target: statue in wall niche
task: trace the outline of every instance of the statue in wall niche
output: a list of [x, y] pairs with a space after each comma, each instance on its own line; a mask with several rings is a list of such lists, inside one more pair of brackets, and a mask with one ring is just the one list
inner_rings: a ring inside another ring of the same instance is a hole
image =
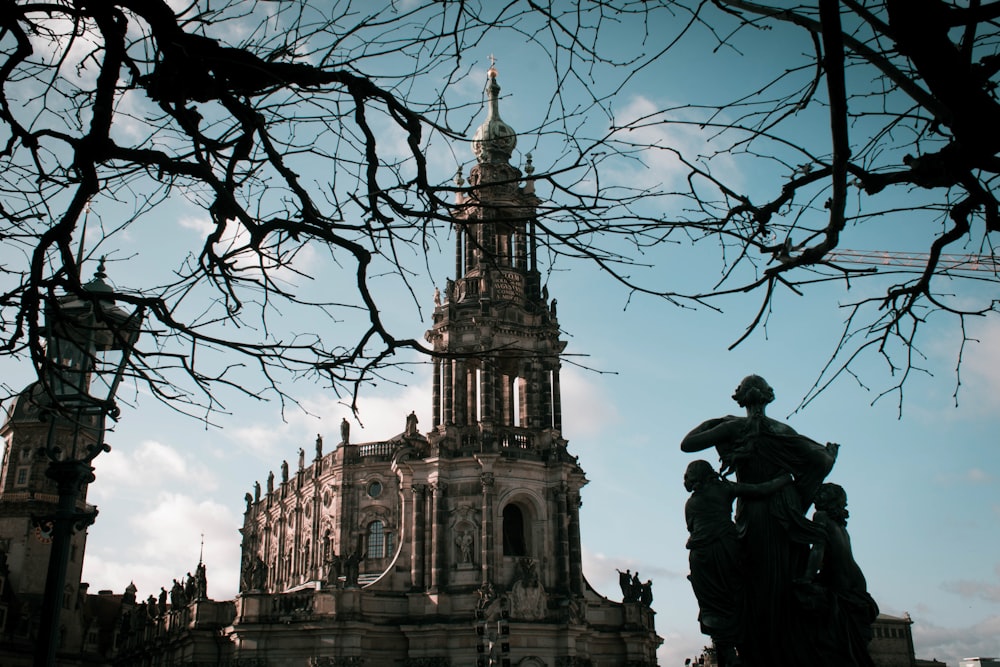
[[458, 562], [461, 564], [470, 564], [473, 562], [472, 555], [474, 544], [474, 537], [470, 531], [463, 531], [456, 537], [455, 542], [459, 552], [459, 557]]
[[[712, 478], [705, 472], [706, 463], [697, 465], [691, 480], [707, 481], [711, 493], [695, 501], [696, 489], [688, 502], [698, 522], [707, 523], [706, 534], [692, 532], [691, 557], [713, 539], [725, 541], [729, 547], [716, 546], [730, 564], [714, 563], [715, 573], [692, 563], [692, 585], [705, 591], [714, 586], [721, 590], [739, 587], [744, 598], [743, 612], [725, 634], [736, 643], [736, 655], [719, 665], [837, 665], [848, 667], [864, 662], [829, 663], [818, 639], [829, 635], [829, 608], [820, 613], [814, 608], [818, 597], [805, 593], [796, 581], [803, 578], [812, 549], [829, 540], [829, 529], [805, 516], [836, 460], [839, 444], [821, 444], [795, 431], [791, 426], [765, 416], [765, 407], [775, 399], [774, 390], [757, 374], [742, 379], [732, 397], [745, 411], [745, 415], [714, 418], [701, 423], [682, 439], [681, 451], [696, 452], [714, 448], [720, 457], [720, 470]], [[719, 498], [737, 502], [733, 528], [728, 528], [728, 507]], [[702, 515], [713, 502], [717, 503], [714, 520]], [[832, 596], [822, 603], [828, 607], [836, 602]]]
[[523, 620], [540, 620], [546, 616], [547, 606], [547, 595], [538, 578], [535, 559], [529, 558], [520, 558], [518, 562], [519, 574], [511, 589], [509, 596], [512, 617]]

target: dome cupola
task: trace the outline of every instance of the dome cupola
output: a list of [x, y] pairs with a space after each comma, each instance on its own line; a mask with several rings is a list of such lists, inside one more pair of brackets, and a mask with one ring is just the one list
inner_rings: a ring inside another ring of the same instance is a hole
[[516, 134], [512, 128], [500, 118], [498, 103], [500, 88], [496, 80], [497, 72], [496, 67], [492, 65], [488, 71], [488, 80], [486, 90], [488, 98], [488, 110], [486, 120], [476, 131], [472, 141], [473, 152], [480, 164], [493, 163], [508, 163], [516, 145]]

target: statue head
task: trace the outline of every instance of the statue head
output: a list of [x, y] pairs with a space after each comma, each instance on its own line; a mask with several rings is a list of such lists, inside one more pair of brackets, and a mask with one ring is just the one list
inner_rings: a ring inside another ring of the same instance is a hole
[[764, 406], [774, 401], [775, 397], [773, 390], [764, 378], [758, 375], [749, 375], [742, 380], [736, 389], [732, 397], [741, 407], [754, 406]]
[[694, 491], [704, 480], [715, 478], [717, 474], [711, 464], [704, 460], [699, 459], [691, 462], [687, 467], [683, 477], [685, 489], [690, 492]]
[[846, 508], [847, 502], [847, 498], [845, 490], [839, 485], [834, 483], [823, 483], [817, 491], [814, 501], [816, 509], [825, 511], [842, 509]]

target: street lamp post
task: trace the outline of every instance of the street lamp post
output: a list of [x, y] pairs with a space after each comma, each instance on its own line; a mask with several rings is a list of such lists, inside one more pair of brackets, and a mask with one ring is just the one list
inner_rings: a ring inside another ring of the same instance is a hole
[[114, 290], [105, 281], [103, 259], [94, 278], [85, 284], [81, 294], [62, 297], [46, 309], [46, 355], [43, 363], [42, 390], [39, 395], [43, 414], [50, 420], [46, 451], [50, 461], [45, 474], [56, 482], [58, 498], [55, 513], [35, 519], [51, 532], [51, 545], [35, 655], [35, 667], [54, 667], [60, 640], [60, 615], [73, 532], [92, 524], [98, 511], [77, 508], [80, 493], [94, 478], [93, 458], [110, 448], [104, 441], [106, 418], [117, 420], [119, 413], [114, 397], [126, 369], [141, 326], [143, 313], [141, 307], [130, 313], [115, 305]]

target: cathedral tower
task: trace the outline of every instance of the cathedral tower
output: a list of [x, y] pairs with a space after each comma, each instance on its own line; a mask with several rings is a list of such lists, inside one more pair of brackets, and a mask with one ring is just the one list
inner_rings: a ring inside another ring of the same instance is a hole
[[[287, 463], [247, 494], [243, 528], [241, 588], [229, 637], [235, 661], [266, 660], [268, 665], [401, 665], [405, 666], [512, 665], [539, 667], [603, 665], [655, 666], [658, 642], [648, 602], [614, 602], [592, 590], [583, 576], [580, 528], [580, 493], [588, 480], [562, 435], [559, 367], [565, 343], [560, 340], [554, 299], [550, 301], [536, 264], [536, 213], [541, 202], [534, 193], [529, 156], [524, 173], [511, 164], [517, 134], [500, 117], [497, 72], [491, 67], [487, 79], [488, 115], [471, 142], [476, 161], [467, 176], [457, 176], [458, 194], [454, 203], [455, 277], [434, 298], [433, 325], [425, 335], [433, 352], [432, 423], [421, 433], [414, 413], [399, 416], [402, 432], [381, 441], [354, 443], [345, 419], [338, 442], [325, 451], [322, 437], [316, 440], [314, 458], [299, 447], [297, 465]], [[143, 656], [136, 643], [136, 666]]]

